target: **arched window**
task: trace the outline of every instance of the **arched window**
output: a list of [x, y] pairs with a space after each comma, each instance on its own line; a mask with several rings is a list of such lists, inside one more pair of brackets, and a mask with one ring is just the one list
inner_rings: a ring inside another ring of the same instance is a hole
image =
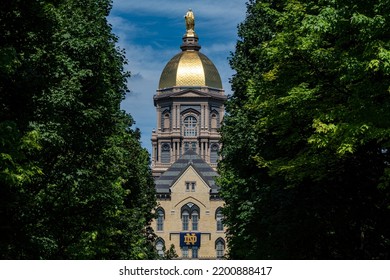
[[194, 211], [193, 210], [191, 215], [192, 225], [192, 230], [197, 231], [198, 229], [198, 220], [199, 216], [197, 211], [195, 210]]
[[218, 159], [218, 157], [219, 145], [215, 143], [211, 145], [210, 160], [211, 163], [217, 163]]
[[159, 256], [163, 257], [164, 255], [165, 242], [164, 241], [162, 238], [158, 238], [156, 241], [156, 249]]
[[181, 207], [182, 226], [183, 230], [189, 230], [189, 222], [190, 218], [192, 222], [192, 230], [196, 230], [195, 231], [199, 230], [200, 208], [197, 205], [190, 202]]
[[169, 130], [170, 128], [170, 115], [169, 113], [165, 113], [163, 117], [163, 125], [164, 131]]
[[185, 209], [182, 213], [182, 226], [183, 230], [188, 230], [189, 226], [189, 212], [186, 210]]
[[216, 216], [215, 214], [216, 221], [216, 225], [217, 231], [222, 231], [224, 230], [223, 223], [223, 218], [222, 209], [220, 208], [219, 207], [216, 211]]
[[157, 211], [157, 231], [163, 231], [163, 227], [165, 216], [164, 210], [161, 208], [160, 207]]
[[211, 115], [210, 121], [211, 129], [214, 131], [216, 131], [218, 127], [218, 117], [217, 113], [213, 112]]
[[218, 259], [224, 258], [223, 257], [225, 253], [225, 242], [222, 238], [218, 238], [215, 243], [216, 253], [217, 260]]
[[164, 163], [170, 163], [170, 145], [168, 143], [164, 143], [163, 145], [162, 143], [161, 150], [161, 162]]
[[184, 136], [197, 136], [197, 120], [194, 116], [190, 115], [185, 118], [183, 124], [184, 122]]

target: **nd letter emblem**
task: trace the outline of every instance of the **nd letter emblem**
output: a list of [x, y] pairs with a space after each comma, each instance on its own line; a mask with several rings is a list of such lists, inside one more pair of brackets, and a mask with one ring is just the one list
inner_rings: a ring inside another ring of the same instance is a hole
[[197, 244], [197, 235], [196, 237], [195, 233], [189, 234], [191, 233], [187, 233], [184, 237], [184, 243], [187, 245], [195, 245], [196, 242]]

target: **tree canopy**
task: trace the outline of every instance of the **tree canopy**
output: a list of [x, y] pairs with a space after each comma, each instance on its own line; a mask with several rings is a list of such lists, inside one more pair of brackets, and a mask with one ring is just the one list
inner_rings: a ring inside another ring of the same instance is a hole
[[152, 244], [154, 234], [149, 225], [155, 205], [154, 185], [149, 166], [149, 156], [146, 150], [141, 148], [139, 131], [131, 128], [135, 121], [119, 107], [127, 91], [126, 80], [130, 75], [123, 68], [126, 62], [123, 51], [116, 47], [116, 38], [106, 20], [112, 6], [109, 0], [38, 0], [30, 1], [16, 0], [3, 3], [0, 12], [0, 144], [0, 226], [2, 233], [0, 240], [0, 257], [10, 259], [144, 259], [156, 257]]
[[293, 1], [263, 1], [248, 2], [246, 19], [238, 28], [239, 40], [230, 61], [232, 67], [236, 72], [232, 79], [233, 95], [228, 99], [227, 112], [222, 129], [222, 160], [219, 165], [222, 195], [226, 203], [225, 214], [231, 258], [274, 259], [389, 259], [390, 245], [390, 165], [390, 2], [386, 0], [367, 1], [349, 0]]

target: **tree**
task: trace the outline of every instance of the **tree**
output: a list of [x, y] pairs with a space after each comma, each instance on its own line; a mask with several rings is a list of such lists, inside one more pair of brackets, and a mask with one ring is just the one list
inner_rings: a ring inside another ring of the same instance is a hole
[[26, 1], [16, 0], [5, 3], [0, 13], [0, 25], [3, 31], [1, 40], [0, 81], [1, 129], [8, 129], [8, 134], [2, 134], [0, 138], [1, 157], [0, 168], [2, 210], [0, 214], [8, 238], [1, 238], [1, 258], [56, 259], [138, 259], [154, 258], [156, 254], [153, 248], [153, 233], [149, 225], [152, 216], [151, 211], [155, 205], [154, 185], [149, 166], [149, 154], [140, 146], [139, 131], [131, 128], [134, 123], [131, 116], [120, 110], [120, 104], [127, 91], [126, 80], [129, 75], [122, 69], [125, 62], [124, 53], [115, 46], [117, 39], [112, 33], [106, 18], [111, 8], [110, 0], [88, 0], [83, 2], [71, 0], [44, 0]]
[[164, 250], [164, 254], [163, 259], [168, 260], [172, 260], [178, 258], [178, 256], [176, 252], [175, 247], [172, 243], [169, 248], [170, 249], [165, 250], [165, 247]]
[[390, 101], [389, 97], [390, 83], [389, 1], [381, 0], [368, 2], [348, 0], [331, 0], [327, 1], [249, 1], [246, 20], [239, 27], [240, 38], [230, 64], [236, 73], [232, 80], [233, 93], [227, 104], [227, 113], [222, 130], [222, 161], [219, 166], [222, 195], [226, 202], [225, 212], [231, 258], [286, 259], [366, 259], [389, 257], [390, 236], [389, 187]]

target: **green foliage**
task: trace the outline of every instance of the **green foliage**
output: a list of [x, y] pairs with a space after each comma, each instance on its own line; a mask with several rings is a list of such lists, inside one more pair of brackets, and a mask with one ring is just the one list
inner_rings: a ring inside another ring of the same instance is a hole
[[170, 249], [165, 250], [165, 246], [164, 248], [165, 252], [164, 250], [164, 255], [163, 259], [166, 260], [173, 260], [178, 258], [178, 256], [176, 252], [174, 244], [171, 244], [169, 248]]
[[31, 182], [32, 178], [42, 173], [41, 169], [32, 161], [28, 160], [28, 156], [41, 149], [41, 147], [38, 142], [39, 134], [35, 131], [30, 131], [22, 136], [18, 130], [15, 123], [10, 121], [5, 121], [0, 124], [0, 180], [14, 186], [19, 186], [27, 182]]
[[227, 114], [222, 129], [223, 159], [219, 166], [221, 177], [222, 194], [226, 202], [225, 212], [231, 258], [280, 259], [367, 259], [389, 258], [390, 234], [389, 190], [390, 98], [389, 38], [390, 24], [388, 0], [368, 1], [249, 1], [246, 20], [239, 26], [239, 40], [230, 64], [236, 73], [232, 80], [233, 93], [227, 104]]
[[0, 254], [3, 258], [20, 259], [145, 259], [157, 257], [152, 245], [154, 235], [149, 225], [152, 218], [151, 210], [155, 207], [154, 185], [149, 166], [149, 156], [146, 150], [141, 148], [139, 131], [131, 129], [133, 122], [132, 117], [120, 110], [120, 103], [126, 94], [126, 80], [129, 75], [122, 68], [126, 62], [122, 51], [115, 46], [116, 40], [106, 19], [111, 7], [110, 0], [93, 1], [53, 0], [21, 1], [6, 1], [0, 12], [0, 27], [3, 32], [0, 39], [0, 107], [0, 164], [1, 226], [4, 234], [0, 241]]

